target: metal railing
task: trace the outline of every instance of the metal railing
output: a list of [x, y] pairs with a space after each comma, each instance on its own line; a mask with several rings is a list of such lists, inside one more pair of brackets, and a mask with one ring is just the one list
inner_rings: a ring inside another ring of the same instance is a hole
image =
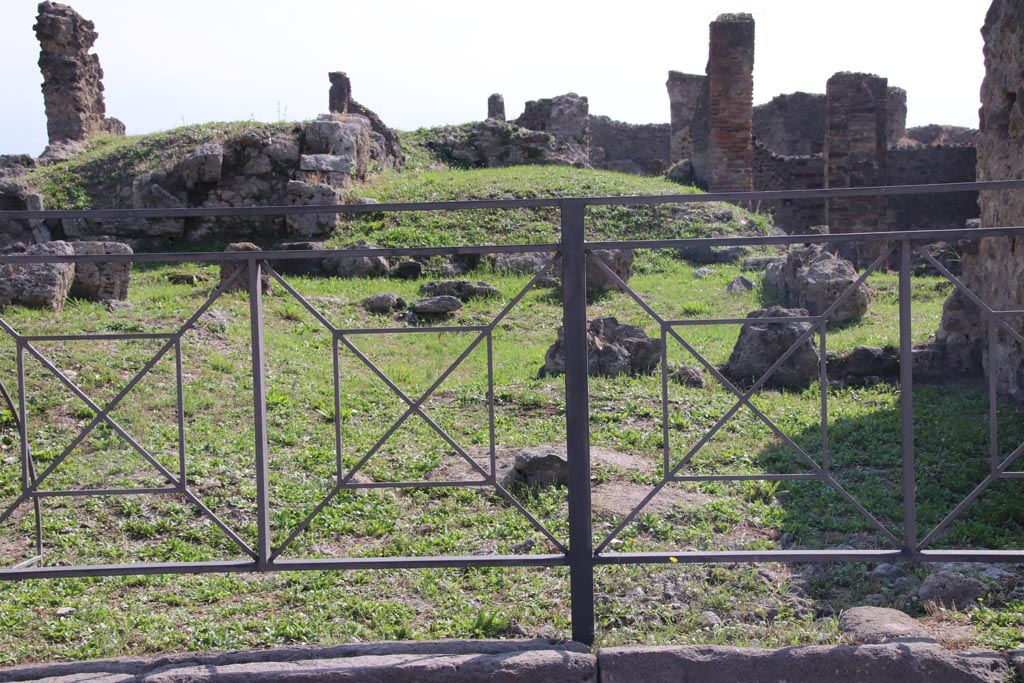
[[[985, 480], [921, 538], [916, 509], [911, 300], [911, 274], [916, 246], [939, 240], [1024, 235], [1024, 227], [986, 229], [732, 238], [633, 240], [589, 242], [585, 239], [585, 208], [602, 205], [645, 205], [724, 201], [752, 204], [764, 201], [1024, 189], [1024, 180], [927, 186], [637, 197], [603, 197], [365, 205], [199, 209], [67, 211], [0, 211], [0, 219], [23, 220], [279, 216], [298, 214], [440, 211], [550, 207], [560, 210], [561, 240], [550, 244], [299, 251], [60, 256], [0, 254], [0, 265], [43, 263], [227, 263], [237, 267], [178, 328], [169, 332], [44, 335], [20, 334], [12, 324], [0, 318], [0, 329], [16, 343], [18, 387], [15, 396], [0, 386], [20, 436], [20, 495], [0, 511], [0, 524], [24, 505], [33, 505], [36, 557], [0, 571], [0, 579], [14, 580], [74, 576], [379, 568], [569, 566], [573, 638], [587, 644], [595, 639], [594, 572], [596, 565], [680, 562], [1023, 561], [1024, 550], [930, 550], [935, 539], [996, 480], [1024, 477], [1010, 468], [1024, 452], [1024, 444], [1001, 456], [996, 448], [996, 377], [989, 378], [991, 465]], [[661, 396], [663, 440], [663, 474], [647, 495], [595, 545], [591, 511], [590, 406], [587, 348], [587, 252], [598, 249], [792, 245], [808, 242], [831, 245], [868, 242], [880, 243], [879, 255], [841, 296], [821, 314], [783, 320], [810, 324], [795, 343], [749, 387], [739, 388], [689, 342], [684, 331], [691, 326], [747, 323], [743, 318], [674, 319], [659, 312], [599, 259], [598, 264], [659, 328], [662, 352]], [[833, 313], [871, 274], [895, 260], [898, 264], [902, 525], [898, 534], [880, 521], [834, 478], [829, 461], [827, 325]], [[557, 259], [561, 262], [565, 363], [565, 411], [568, 464], [568, 543], [563, 542], [521, 504], [496, 476], [493, 332]], [[440, 327], [366, 328], [336, 326], [267, 263], [328, 257], [461, 255], [538, 252], [552, 254], [544, 268], [485, 324]], [[802, 550], [615, 552], [610, 546], [664, 487], [674, 482], [755, 480], [814, 480], [825, 484], [855, 508], [891, 547], [878, 550]], [[526, 555], [290, 559], [283, 554], [341, 492], [359, 487], [488, 486], [526, 517], [558, 552]], [[256, 507], [256, 542], [252, 547], [200, 499], [189, 485], [182, 386], [182, 339], [226, 290], [243, 279], [249, 303]], [[326, 496], [275, 546], [272, 541], [268, 495], [267, 383], [261, 277], [269, 275], [332, 337], [336, 482]], [[49, 497], [111, 496], [178, 493], [227, 536], [247, 560], [64, 566], [39, 566], [44, 555], [40, 500]], [[816, 460], [751, 400], [798, 348], [817, 334], [820, 349], [821, 457]], [[741, 408], [747, 408], [810, 469], [806, 473], [714, 475], [682, 474], [683, 469]], [[355, 476], [402, 425], [413, 415], [421, 419], [475, 471], [475, 481], [365, 482]], [[342, 457], [338, 359], [341, 348], [354, 355], [402, 402], [403, 413], [356, 463], [346, 469]], [[160, 348], [112, 399], [102, 406], [37, 348], [47, 341], [154, 340]], [[352, 341], [361, 334], [427, 334], [438, 331], [468, 333], [473, 340], [419, 398], [405, 392]], [[692, 355], [734, 399], [733, 404], [676, 463], [672, 463], [667, 373], [670, 342]], [[76, 447], [102, 424], [123, 438], [166, 483], [148, 488], [49, 489], [42, 486]], [[490, 459], [483, 466], [429, 415], [423, 405], [468, 355], [481, 346], [486, 349]], [[178, 444], [177, 469], [166, 467], [111, 415], [127, 395], [163, 357], [174, 356]], [[34, 460], [28, 425], [25, 362], [31, 357], [95, 413], [66, 448], [40, 472]], [[1024, 312], [994, 310], [929, 253], [919, 255], [981, 310], [992, 339], [997, 328], [1024, 346], [1024, 338], [1007, 320]]]

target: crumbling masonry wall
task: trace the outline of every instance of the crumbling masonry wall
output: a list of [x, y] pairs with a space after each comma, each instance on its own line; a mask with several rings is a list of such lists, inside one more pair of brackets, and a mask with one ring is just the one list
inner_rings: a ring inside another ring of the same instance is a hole
[[[982, 181], [1024, 178], [1024, 103], [1017, 98], [1024, 89], [1024, 0], [993, 0], [982, 29], [986, 73], [981, 90], [981, 122], [977, 150], [977, 178]], [[1020, 396], [1024, 392], [1024, 348], [1003, 330], [997, 331], [992, 354], [988, 350], [988, 322], [965, 296], [955, 292], [946, 303], [938, 337], [947, 345], [947, 357], [959, 359], [965, 366], [980, 361], [989, 375], [994, 375], [998, 390]], [[994, 310], [1019, 310], [1024, 307], [1024, 237], [980, 239], [976, 248], [963, 255], [962, 277], [965, 284]], [[986, 191], [980, 197], [982, 227], [1016, 226], [1024, 224], [1024, 194], [1019, 191]], [[1024, 331], [1024, 323], [1019, 315], [1005, 318], [1017, 331]]]
[[86, 20], [68, 5], [44, 1], [38, 7], [37, 22], [34, 27], [41, 49], [38, 63], [44, 79], [42, 86], [47, 123], [48, 138], [51, 144], [68, 140], [81, 141], [99, 133], [124, 134], [124, 125], [116, 119], [106, 117], [102, 83], [103, 73], [98, 56], [89, 52], [97, 37], [93, 22]]
[[775, 96], [770, 102], [753, 107], [753, 133], [756, 139], [774, 153], [785, 156], [804, 156], [822, 153], [825, 135], [826, 103], [825, 95], [799, 92]]

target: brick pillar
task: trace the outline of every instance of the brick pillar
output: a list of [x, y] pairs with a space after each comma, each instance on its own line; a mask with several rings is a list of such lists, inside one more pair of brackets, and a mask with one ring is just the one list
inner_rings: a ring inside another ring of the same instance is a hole
[[[824, 151], [826, 188], [841, 188], [885, 185], [887, 181], [887, 79], [869, 74], [853, 73], [837, 73], [828, 80], [826, 90], [827, 107]], [[875, 232], [886, 229], [886, 200], [883, 196], [829, 199], [826, 204], [826, 219], [831, 233]], [[878, 253], [879, 245], [861, 245], [850, 253], [862, 265]]]
[[693, 147], [693, 135], [692, 126], [697, 107], [705, 86], [706, 77], [702, 75], [685, 74], [677, 71], [669, 71], [666, 86], [668, 91], [670, 107], [671, 140], [670, 157], [672, 164], [691, 158]]
[[708, 112], [710, 133], [708, 190], [713, 191], [749, 191], [753, 190], [752, 173], [753, 152], [752, 135], [752, 112], [754, 45], [754, 20], [749, 14], [723, 14], [710, 24], [710, 43], [707, 76], [709, 88]]
[[505, 106], [503, 96], [500, 94], [496, 93], [488, 96], [488, 111], [487, 118], [502, 121], [506, 120]]

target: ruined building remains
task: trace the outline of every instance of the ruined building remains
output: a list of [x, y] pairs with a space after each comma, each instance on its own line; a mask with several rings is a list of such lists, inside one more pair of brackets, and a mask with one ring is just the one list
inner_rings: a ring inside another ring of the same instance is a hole
[[[887, 80], [870, 74], [837, 73], [828, 80], [826, 88], [826, 134], [824, 148], [824, 185], [827, 189], [885, 185], [887, 178]], [[874, 196], [831, 198], [825, 204], [825, 223], [833, 233], [874, 232], [886, 229], [886, 198]], [[864, 263], [876, 256], [880, 245], [872, 243], [852, 247], [859, 250], [857, 262]]]
[[[749, 15], [722, 15], [710, 25], [709, 59], [705, 76], [671, 71], [667, 83], [671, 120], [669, 151], [672, 177], [716, 191], [751, 190], [789, 190], [876, 185], [904, 185], [972, 181], [975, 167], [974, 131], [941, 126], [906, 129], [907, 92], [872, 74], [836, 74], [828, 81], [825, 94], [795, 93], [777, 96], [765, 105], [751, 106], [754, 27]], [[859, 232], [894, 229], [959, 228], [977, 215], [976, 194], [968, 192], [936, 196], [912, 195], [882, 199], [833, 201], [828, 207], [823, 200], [786, 200], [760, 204], [773, 212], [776, 225], [792, 233], [827, 223], [832, 232]]]
[[[977, 146], [977, 176], [980, 181], [1016, 179], [1024, 178], [1024, 109], [1017, 97], [1024, 87], [1024, 0], [994, 0], [988, 12], [983, 29], [986, 74], [981, 89], [981, 125]], [[938, 338], [946, 343], [947, 357], [969, 371], [982, 363], [987, 374], [995, 375], [998, 391], [1024, 397], [1024, 349], [1018, 340], [998, 326], [991, 327], [976, 305], [957, 289], [946, 302]], [[1024, 301], [1024, 237], [992, 237], [979, 240], [963, 255], [962, 281], [993, 310], [1020, 310]], [[981, 227], [1018, 226], [1024, 224], [1024, 197], [1020, 191], [981, 192]], [[1019, 333], [1024, 331], [1022, 316], [1004, 316], [1003, 320]]]
[[488, 101], [488, 109], [487, 118], [502, 121], [506, 120], [505, 108], [503, 96], [500, 94], [496, 93], [489, 96]]
[[103, 73], [98, 56], [90, 52], [97, 37], [93, 23], [83, 18], [69, 6], [51, 2], [42, 2], [38, 7], [37, 22], [34, 27], [41, 48], [39, 65], [44, 81], [42, 85], [49, 141], [52, 145], [66, 141], [83, 141], [94, 135], [105, 133], [123, 135], [126, 129], [118, 119], [106, 117], [102, 83]]
[[352, 86], [347, 74], [339, 71], [329, 73], [328, 77], [331, 84], [329, 92], [329, 110], [331, 114], [354, 114], [364, 117], [369, 121], [373, 143], [372, 158], [384, 167], [397, 168], [402, 165], [404, 158], [397, 134], [385, 124], [376, 113], [352, 99]]
[[720, 15], [710, 26], [710, 43], [706, 85], [709, 135], [707, 146], [707, 164], [705, 173], [709, 190], [713, 192], [748, 191], [753, 189], [752, 167], [753, 153], [752, 123], [754, 42], [754, 21], [749, 14]]

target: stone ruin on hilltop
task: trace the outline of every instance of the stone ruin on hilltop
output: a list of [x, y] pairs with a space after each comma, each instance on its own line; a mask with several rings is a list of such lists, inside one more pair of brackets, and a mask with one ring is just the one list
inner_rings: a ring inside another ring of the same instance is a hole
[[124, 135], [125, 127], [118, 119], [106, 117], [102, 83], [103, 73], [98, 56], [90, 52], [97, 37], [93, 22], [84, 19], [68, 5], [44, 1], [38, 8], [39, 13], [34, 29], [41, 48], [38, 64], [44, 79], [42, 89], [47, 120], [47, 129], [50, 146], [44, 156], [64, 156], [78, 150], [73, 143], [81, 142], [97, 134]]

